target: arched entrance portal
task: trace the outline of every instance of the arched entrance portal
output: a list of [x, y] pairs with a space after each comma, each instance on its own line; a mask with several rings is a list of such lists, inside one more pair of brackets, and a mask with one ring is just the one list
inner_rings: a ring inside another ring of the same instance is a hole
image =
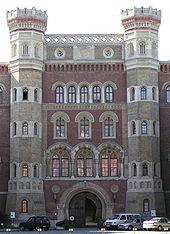
[[77, 227], [93, 226], [96, 225], [98, 220], [101, 219], [102, 215], [102, 208], [101, 203], [98, 197], [92, 193], [86, 192], [82, 192], [77, 194], [71, 199], [69, 206], [69, 216], [74, 216], [75, 220], [74, 221], [74, 225]]

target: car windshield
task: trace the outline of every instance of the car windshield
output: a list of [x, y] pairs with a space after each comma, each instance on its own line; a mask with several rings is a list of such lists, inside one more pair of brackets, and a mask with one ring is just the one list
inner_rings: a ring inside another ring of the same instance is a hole
[[120, 215], [115, 215], [111, 218], [109, 218], [109, 220], [116, 219], [120, 217]]

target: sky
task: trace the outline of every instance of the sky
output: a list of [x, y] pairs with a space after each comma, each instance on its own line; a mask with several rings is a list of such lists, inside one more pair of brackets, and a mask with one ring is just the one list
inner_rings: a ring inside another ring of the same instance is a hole
[[20, 9], [27, 8], [31, 9], [34, 6], [37, 10], [40, 9], [43, 11], [47, 11], [48, 17], [47, 29], [46, 34], [116, 34], [123, 33], [123, 28], [121, 24], [121, 11], [135, 7], [146, 7], [152, 6], [152, 8], [156, 8], [162, 12], [161, 25], [159, 31], [159, 61], [170, 61], [170, 3], [168, 0], [4, 0], [1, 5], [0, 12], [0, 30], [1, 34], [0, 39], [0, 62], [8, 62], [10, 59], [10, 47], [9, 34], [8, 27], [6, 21], [6, 12], [8, 11], [15, 10], [18, 6]]

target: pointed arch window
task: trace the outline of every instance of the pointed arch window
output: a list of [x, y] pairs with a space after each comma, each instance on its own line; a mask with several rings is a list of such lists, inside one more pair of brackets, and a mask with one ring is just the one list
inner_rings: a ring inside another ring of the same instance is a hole
[[147, 134], [147, 122], [146, 121], [142, 121], [141, 126], [141, 134], [143, 135]]
[[15, 121], [13, 124], [13, 136], [16, 136], [17, 134], [17, 123]]
[[152, 100], [156, 100], [156, 88], [154, 86], [152, 89]]
[[90, 149], [83, 149], [79, 150], [76, 156], [77, 160], [77, 176], [79, 177], [83, 177], [85, 176], [90, 177], [94, 176], [94, 171], [93, 166], [94, 168], [94, 161], [93, 163], [94, 158], [93, 154]]
[[113, 87], [111, 86], [106, 86], [105, 91], [105, 102], [112, 103], [113, 101]]
[[132, 170], [133, 176], [137, 176], [137, 167], [136, 163], [133, 163], [132, 168], [133, 172]]
[[56, 103], [64, 103], [64, 90], [62, 86], [57, 86], [55, 91]]
[[26, 88], [23, 88], [23, 100], [28, 100], [28, 88], [24, 87]]
[[29, 55], [29, 49], [28, 44], [24, 44], [22, 47], [22, 55], [25, 56]]
[[153, 135], [156, 135], [156, 121], [154, 121], [153, 124]]
[[169, 103], [170, 103], [170, 87], [169, 85], [166, 89], [166, 102]]
[[85, 137], [89, 137], [90, 135], [90, 123], [89, 118], [88, 120], [85, 116], [84, 118], [80, 120], [80, 137], [85, 138]]
[[136, 133], [136, 124], [133, 120], [132, 125], [132, 135], [135, 135]]
[[14, 88], [13, 99], [13, 101], [17, 101], [17, 90], [18, 89]]
[[4, 103], [3, 102], [3, 90], [1, 86], [0, 88], [0, 104]]
[[55, 177], [68, 177], [69, 175], [69, 157], [68, 152], [64, 149], [60, 148], [54, 151], [56, 152], [53, 153], [52, 164], [52, 176]]
[[142, 176], [148, 176], [148, 167], [147, 163], [143, 163], [142, 168]]
[[13, 165], [13, 177], [15, 178], [17, 175], [17, 167], [15, 163]]
[[74, 86], [70, 86], [68, 89], [68, 103], [76, 103], [76, 88]]
[[139, 46], [139, 51], [140, 55], [142, 55], [146, 54], [146, 43], [145, 42], [141, 42]]
[[80, 103], [88, 103], [89, 101], [88, 88], [89, 87], [83, 86], [80, 88]]
[[101, 88], [98, 86], [94, 86], [92, 91], [93, 97], [93, 103], [100, 102], [101, 102]]
[[34, 56], [38, 58], [39, 56], [40, 58], [40, 49], [39, 45], [35, 45], [34, 50]]
[[28, 165], [27, 164], [23, 164], [22, 169], [22, 176], [24, 177], [28, 177], [29, 175]]
[[24, 199], [24, 200], [21, 201], [21, 212], [24, 213], [28, 213], [28, 201]]
[[28, 123], [26, 122], [24, 122], [22, 126], [22, 135], [28, 135]]
[[38, 173], [39, 175], [38, 170], [38, 165], [36, 163], [33, 167], [33, 177], [38, 178]]
[[112, 176], [114, 177], [118, 175], [118, 161], [116, 156], [113, 150], [114, 149], [106, 149], [102, 151], [101, 154], [100, 159], [101, 157], [101, 176], [108, 177]]
[[34, 136], [37, 136], [38, 134], [38, 124], [36, 123], [34, 123]]

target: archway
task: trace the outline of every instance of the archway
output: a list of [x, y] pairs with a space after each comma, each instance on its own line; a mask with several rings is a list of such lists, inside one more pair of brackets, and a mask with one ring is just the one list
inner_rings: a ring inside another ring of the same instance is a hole
[[98, 221], [98, 220], [102, 218], [102, 206], [100, 201], [98, 197], [92, 193], [86, 192], [82, 192], [77, 194], [71, 199], [71, 200], [69, 204], [69, 216], [74, 216], [74, 223], [75, 227], [96, 226]]

